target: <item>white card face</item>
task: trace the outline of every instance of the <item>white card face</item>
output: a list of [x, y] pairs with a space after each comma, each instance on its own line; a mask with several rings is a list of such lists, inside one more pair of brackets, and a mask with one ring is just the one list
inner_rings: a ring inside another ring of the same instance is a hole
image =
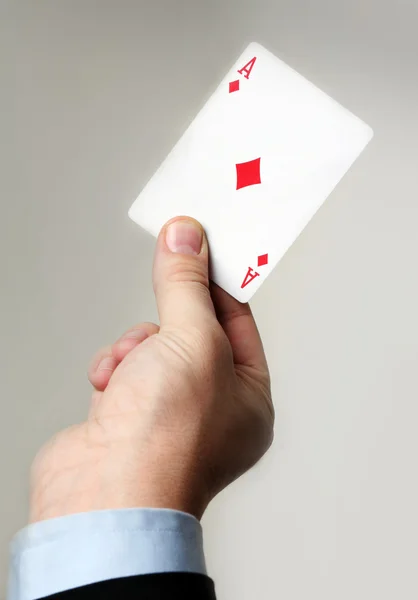
[[246, 49], [131, 207], [128, 216], [156, 237], [164, 223], [175, 216], [188, 215], [200, 221], [207, 233], [210, 249], [211, 279], [240, 302], [248, 301], [285, 253], [373, 136], [372, 129], [261, 46], [253, 43]]

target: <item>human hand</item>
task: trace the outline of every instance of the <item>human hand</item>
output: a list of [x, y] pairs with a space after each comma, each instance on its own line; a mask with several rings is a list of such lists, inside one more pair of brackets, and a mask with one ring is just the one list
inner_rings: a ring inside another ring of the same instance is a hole
[[269, 373], [260, 337], [248, 304], [241, 304], [208, 280], [208, 244], [201, 226], [192, 219], [181, 217], [172, 220], [164, 226], [158, 239], [154, 263], [153, 279], [161, 326], [146, 322], [130, 330], [112, 346], [98, 352], [88, 374], [95, 388], [88, 418], [85, 422], [60, 432], [40, 451], [32, 466], [30, 516], [31, 522], [78, 512], [95, 510], [137, 507], [173, 508], [192, 514], [200, 519], [210, 500], [230, 483], [254, 465], [269, 448], [273, 439], [274, 410], [271, 398]]

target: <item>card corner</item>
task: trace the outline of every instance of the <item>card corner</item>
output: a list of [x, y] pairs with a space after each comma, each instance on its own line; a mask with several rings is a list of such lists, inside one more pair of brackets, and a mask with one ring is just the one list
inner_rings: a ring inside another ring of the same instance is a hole
[[260, 44], [260, 43], [255, 41], [251, 41], [247, 47], [247, 50], [255, 49], [253, 50], [257, 51], [265, 51], [266, 49], [265, 47]]
[[367, 135], [367, 139], [369, 143], [374, 137], [375, 133], [372, 127], [367, 124], [365, 124], [366, 125]]
[[128, 217], [133, 221], [135, 221], [135, 219], [133, 215], [134, 211], [133, 209], [133, 205], [129, 208], [128, 213]]

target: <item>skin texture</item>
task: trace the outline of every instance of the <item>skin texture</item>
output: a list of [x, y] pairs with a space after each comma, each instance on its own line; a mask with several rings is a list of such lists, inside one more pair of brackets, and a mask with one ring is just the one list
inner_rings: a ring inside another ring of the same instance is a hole
[[87, 421], [60, 432], [42, 448], [33, 463], [31, 474], [30, 522], [91, 510], [139, 507], [173, 508], [187, 512], [200, 519], [212, 498], [257, 462], [273, 442], [274, 410], [271, 398], [269, 373], [260, 337], [248, 304], [241, 304], [208, 280], [208, 244], [201, 225], [188, 217], [177, 217], [164, 226], [158, 239], [154, 262], [153, 282], [161, 325], [142, 323], [131, 329], [112, 345], [98, 352], [89, 368], [89, 378], [94, 388]]

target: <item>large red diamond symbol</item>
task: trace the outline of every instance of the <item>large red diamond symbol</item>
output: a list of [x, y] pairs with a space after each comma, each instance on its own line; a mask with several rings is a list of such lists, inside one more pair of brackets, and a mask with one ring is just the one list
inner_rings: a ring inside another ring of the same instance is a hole
[[236, 80], [229, 83], [229, 93], [231, 93], [239, 90], [240, 82], [239, 80]]
[[260, 168], [260, 164], [261, 158], [259, 158], [248, 162], [236, 164], [237, 178], [237, 190], [245, 187], [257, 184], [261, 184]]
[[266, 254], [258, 256], [258, 267], [263, 266], [265, 266], [268, 262], [268, 254]]

